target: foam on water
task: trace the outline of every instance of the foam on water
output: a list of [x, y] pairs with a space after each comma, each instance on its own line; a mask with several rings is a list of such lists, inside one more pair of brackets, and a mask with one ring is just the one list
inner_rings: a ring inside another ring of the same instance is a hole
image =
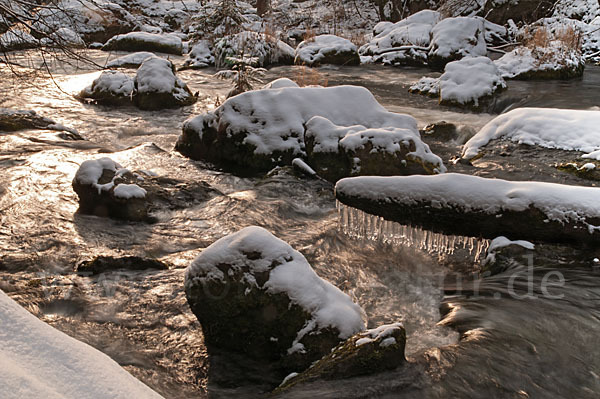
[[379, 216], [369, 214], [355, 208], [347, 206], [336, 200], [336, 207], [338, 211], [341, 231], [345, 234], [356, 239], [366, 239], [396, 246], [409, 246], [436, 255], [451, 255], [459, 248], [467, 249], [477, 263], [483, 257], [490, 245], [490, 240], [472, 237], [447, 235], [426, 230], [416, 227], [404, 225], [383, 218]]

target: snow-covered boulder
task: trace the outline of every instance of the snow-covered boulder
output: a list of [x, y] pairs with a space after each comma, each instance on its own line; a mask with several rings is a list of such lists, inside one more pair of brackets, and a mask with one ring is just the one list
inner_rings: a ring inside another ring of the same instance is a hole
[[297, 83], [288, 78], [280, 78], [270, 82], [265, 85], [264, 85], [263, 89], [275, 89], [291, 87], [300, 87]]
[[582, 76], [585, 66], [585, 60], [581, 53], [564, 47], [558, 42], [554, 42], [548, 47], [536, 47], [532, 48], [521, 46], [504, 55], [499, 59], [494, 62], [505, 79], [566, 79]]
[[286, 381], [274, 392], [281, 393], [295, 385], [321, 379], [326, 380], [350, 378], [365, 375], [374, 374], [395, 369], [406, 362], [405, 355], [406, 331], [401, 323], [385, 325], [356, 334], [335, 348], [305, 371], [297, 375], [286, 378]]
[[155, 52], [159, 52], [178, 55], [182, 55], [183, 46], [181, 38], [177, 35], [164, 33], [160, 34], [144, 32], [132, 32], [125, 34], [117, 35], [111, 38], [102, 48], [102, 50], [109, 51], [121, 51], [138, 52], [142, 51]]
[[171, 61], [154, 56], [145, 60], [137, 71], [134, 82], [135, 89], [134, 104], [140, 108], [150, 110], [179, 107], [194, 104], [198, 99], [193, 94], [185, 83], [175, 75], [175, 68]]
[[214, 50], [215, 62], [219, 65], [227, 65], [232, 64], [231, 58], [236, 59], [242, 58], [246, 60], [252, 60], [252, 65], [260, 67], [271, 65], [288, 65], [293, 64], [294, 58], [294, 49], [284, 42], [266, 34], [248, 31], [244, 31], [237, 34], [226, 36], [214, 43]]
[[145, 52], [137, 52], [125, 55], [117, 58], [108, 62], [107, 65], [108, 68], [139, 68], [146, 59], [151, 57], [155, 55], [154, 53], [143, 51]]
[[194, 44], [188, 55], [188, 57], [185, 61], [184, 65], [184, 69], [192, 69], [205, 68], [215, 64], [215, 59], [212, 53], [210, 41], [202, 40]]
[[6, 108], [0, 108], [0, 132], [9, 132], [30, 129], [39, 129], [75, 132], [74, 130], [57, 123], [49, 118], [38, 115], [34, 110], [17, 110]]
[[416, 131], [417, 127], [416, 120], [409, 116], [390, 112], [380, 105], [367, 89], [355, 86], [324, 87], [287, 87], [252, 91], [230, 98], [215, 110], [188, 120], [184, 123], [183, 132], [176, 145], [177, 150], [191, 158], [209, 161], [231, 170], [241, 173], [265, 172], [278, 165], [290, 165], [294, 158], [305, 156], [304, 132], [306, 123], [315, 116], [321, 116], [340, 126], [351, 126], [359, 124], [367, 128], [402, 128]]
[[52, 47], [70, 47], [81, 48], [85, 47], [85, 43], [79, 34], [68, 28], [60, 28], [40, 40], [40, 43], [45, 46]]
[[396, 23], [383, 22], [376, 25], [373, 32], [374, 36], [370, 42], [364, 45], [359, 49], [359, 53], [364, 56], [373, 56], [375, 62], [380, 62], [387, 65], [422, 65], [427, 63], [427, 49], [430, 43], [431, 30], [440, 21], [441, 17], [438, 12], [430, 10], [424, 10]]
[[441, 159], [431, 152], [427, 144], [423, 143], [417, 129], [388, 127], [384, 128], [369, 128], [359, 125], [345, 127], [336, 125], [324, 117], [317, 116], [306, 122], [305, 140], [308, 163], [316, 172], [320, 176], [334, 182], [344, 177], [364, 175], [398, 175], [444, 173], [445, 168]]
[[492, 239], [501, 236], [516, 240], [598, 244], [600, 240], [600, 188], [576, 186], [528, 181], [513, 182], [499, 179], [489, 179], [467, 175], [450, 173], [433, 176], [379, 177], [358, 177], [343, 179], [336, 184], [336, 198], [344, 204], [404, 225], [418, 226], [439, 233]]
[[247, 227], [238, 232], [222, 238], [204, 250], [185, 271], [185, 292], [191, 309], [201, 323], [205, 341], [209, 351], [216, 348], [244, 354], [254, 359], [272, 362], [281, 362], [283, 367], [292, 371], [305, 369], [314, 361], [329, 353], [337, 344], [364, 329], [362, 309], [340, 290], [317, 275], [302, 254], [261, 227]]
[[488, 57], [481, 56], [477, 57], [467, 57], [447, 64], [441, 77], [437, 79], [426, 77], [411, 87], [409, 91], [439, 97], [440, 104], [463, 106], [479, 110], [484, 104], [497, 91], [505, 88], [506, 84], [495, 64]]
[[438, 23], [433, 29], [431, 33], [431, 48], [428, 54], [428, 65], [434, 69], [442, 70], [447, 63], [453, 61], [460, 59], [466, 56], [484, 56], [487, 52], [487, 47], [485, 39], [485, 24], [481, 18], [463, 17], [456, 17], [454, 18], [447, 18]]
[[356, 65], [360, 64], [360, 57], [356, 45], [349, 40], [338, 36], [328, 34], [326, 35], [319, 35], [300, 43], [296, 49], [295, 54], [295, 64], [311, 66], [326, 64], [347, 65]]
[[131, 77], [121, 72], [112, 70], [102, 72], [100, 76], [93, 81], [91, 85], [82, 90], [77, 96], [79, 99], [91, 99], [98, 104], [117, 105], [130, 103], [134, 90], [134, 79]]
[[472, 159], [478, 156], [482, 148], [492, 140], [509, 140], [520, 144], [533, 145], [542, 147], [591, 153], [600, 149], [600, 111], [586, 110], [577, 110], [542, 108], [519, 108], [510, 111], [493, 119], [488, 123], [473, 137], [463, 146], [462, 157], [466, 159]]
[[137, 18], [117, 4], [106, 2], [96, 2], [84, 0], [62, 0], [57, 2], [57, 7], [41, 7], [35, 16], [32, 25], [33, 31], [45, 34], [51, 34], [61, 29], [68, 29], [80, 36], [86, 43], [99, 42], [104, 42], [114, 35], [129, 32], [138, 26]]
[[164, 22], [168, 25], [171, 30], [176, 31], [181, 29], [190, 18], [190, 14], [182, 9], [172, 8], [165, 14], [164, 18]]
[[12, 29], [0, 35], [0, 48], [4, 51], [10, 51], [27, 49], [36, 47], [40, 44], [38, 40], [29, 33], [23, 30], [16, 29]]
[[102, 158], [97, 160], [87, 160], [81, 164], [73, 180], [72, 185], [79, 198], [79, 213], [137, 221], [148, 220], [149, 203], [146, 190], [134, 183], [136, 179], [131, 172], [109, 158]]
[[0, 370], [3, 380], [0, 386], [0, 397], [7, 399], [28, 398], [45, 398], [49, 399], [68, 398], [78, 398], [101, 399], [160, 398], [162, 397], [135, 378], [109, 357], [88, 345], [66, 335], [40, 320], [10, 298], [0, 289]]

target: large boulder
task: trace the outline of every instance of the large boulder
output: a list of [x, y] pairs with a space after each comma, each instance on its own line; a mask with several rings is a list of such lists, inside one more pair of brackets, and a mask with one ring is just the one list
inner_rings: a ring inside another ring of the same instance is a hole
[[320, 379], [325, 380], [342, 379], [377, 373], [395, 369], [406, 363], [405, 354], [406, 335], [404, 327], [401, 323], [388, 324], [356, 334], [339, 345], [309, 368], [300, 374], [288, 376], [285, 381], [274, 393], [282, 393], [296, 384], [300, 384]]
[[72, 183], [73, 187], [79, 198], [79, 211], [84, 214], [90, 214], [98, 216], [106, 216], [135, 221], [143, 221], [148, 219], [149, 203], [146, 190], [134, 183], [136, 179], [131, 172], [109, 158], [102, 158], [97, 160], [88, 160], [83, 162], [77, 172]]
[[376, 25], [373, 32], [373, 39], [359, 49], [359, 53], [364, 56], [373, 56], [374, 61], [389, 65], [424, 65], [427, 61], [427, 49], [430, 43], [431, 30], [440, 21], [441, 17], [438, 12], [430, 10], [423, 10], [404, 19], [394, 24], [389, 22], [382, 22]]
[[160, 34], [144, 32], [129, 32], [131, 33], [117, 35], [108, 40], [101, 50], [108, 51], [123, 51], [138, 52], [142, 51], [155, 52], [159, 52], [178, 55], [182, 55], [183, 47], [182, 41], [179, 36], [172, 34]]
[[171, 61], [157, 57], [150, 57], [145, 60], [137, 71], [134, 81], [135, 95], [133, 99], [136, 106], [142, 109], [150, 110], [179, 107], [193, 104], [197, 101], [197, 97], [193, 94], [185, 83], [175, 75], [175, 68]]
[[205, 40], [201, 40], [194, 44], [185, 61], [183, 69], [198, 69], [208, 67], [215, 64], [215, 58], [212, 52], [211, 45], [209, 41]]
[[0, 48], [3, 51], [9, 51], [22, 50], [27, 49], [34, 48], [40, 45], [40, 42], [34, 37], [30, 33], [20, 29], [11, 29], [0, 35]]
[[296, 49], [295, 54], [295, 63], [299, 65], [313, 66], [325, 64], [348, 65], [359, 65], [360, 61], [357, 46], [347, 39], [337, 36], [328, 34], [326, 35], [319, 35], [300, 43]]
[[576, 110], [545, 108], [518, 108], [498, 116], [489, 122], [463, 146], [462, 157], [470, 161], [480, 156], [486, 145], [493, 140], [503, 140], [533, 146], [571, 151], [579, 151], [589, 153], [582, 157], [586, 158], [595, 159], [594, 153], [600, 150], [600, 111], [590, 110]]
[[32, 24], [32, 32], [40, 38], [48, 34], [52, 34], [60, 29], [68, 29], [76, 33], [87, 43], [99, 42], [103, 43], [115, 35], [130, 32], [139, 26], [138, 19], [117, 4], [111, 3], [100, 3], [84, 0], [62, 0], [57, 2], [57, 7], [40, 7]]
[[490, 100], [494, 93], [505, 88], [506, 84], [497, 66], [487, 57], [480, 56], [478, 57], [468, 57], [448, 63], [445, 67], [444, 72], [439, 78], [423, 78], [409, 89], [413, 92], [438, 97], [441, 104], [448, 105], [456, 105], [473, 109], [481, 109]]
[[226, 36], [215, 42], [214, 47], [214, 55], [216, 64], [220, 66], [233, 65], [233, 59], [238, 59], [242, 58], [254, 66], [259, 67], [274, 65], [288, 65], [293, 64], [294, 58], [294, 49], [284, 42], [272, 36], [262, 33], [248, 31], [244, 31], [239, 33]]
[[560, 42], [550, 42], [547, 47], [530, 47], [520, 46], [509, 52], [494, 62], [505, 79], [512, 79], [527, 80], [534, 79], [538, 80], [545, 79], [569, 79], [582, 76], [585, 68], [585, 59], [580, 51], [561, 45]]
[[431, 48], [428, 54], [428, 63], [431, 68], [438, 70], [442, 70], [448, 62], [458, 60], [466, 56], [484, 56], [487, 52], [487, 47], [485, 39], [485, 25], [484, 20], [480, 18], [462, 17], [457, 17], [453, 18], [447, 18], [438, 23], [433, 29], [431, 33]]
[[426, 144], [422, 142], [418, 131], [404, 128], [368, 128], [358, 125], [347, 127], [337, 126], [327, 119], [317, 116], [308, 121], [306, 125], [305, 140], [308, 163], [316, 172], [320, 176], [334, 182], [344, 177], [364, 175], [398, 175], [442, 173], [446, 170], [441, 159], [431, 152]]
[[202, 252], [186, 270], [185, 290], [189, 305], [201, 324], [206, 345], [210, 352], [215, 349], [241, 353], [252, 359], [279, 363], [282, 369], [293, 371], [306, 369], [311, 363], [330, 353], [332, 348], [363, 329], [362, 310], [344, 293], [328, 282], [318, 277], [301, 253], [260, 227], [249, 227], [217, 241]]
[[131, 102], [132, 97], [134, 90], [134, 79], [131, 77], [121, 72], [112, 70], [102, 72], [100, 76], [93, 81], [91, 85], [83, 89], [77, 96], [79, 99], [90, 99], [99, 104], [116, 105], [127, 104]]
[[155, 55], [154, 53], [145, 51], [137, 52], [125, 55], [109, 61], [106, 65], [109, 68], [139, 68], [144, 61], [149, 58]]
[[336, 185], [336, 198], [344, 204], [404, 225], [416, 226], [432, 231], [449, 235], [480, 237], [492, 239], [502, 235], [510, 239], [522, 239], [537, 242], [553, 242], [597, 245], [600, 239], [600, 206], [597, 199], [600, 194], [600, 188], [575, 186], [529, 181], [516, 182], [451, 173], [433, 176], [384, 177], [357, 177], [340, 180]]
[[276, 89], [266, 89], [247, 92], [231, 98], [215, 110], [188, 120], [184, 124], [182, 133], [175, 148], [183, 154], [195, 159], [208, 161], [235, 172], [246, 174], [265, 172], [276, 166], [290, 165], [294, 158], [305, 156], [304, 132], [306, 123], [315, 116], [321, 116], [340, 126], [351, 126], [359, 124], [367, 128], [378, 128], [387, 127], [417, 130], [416, 120], [409, 116], [390, 112], [381, 106], [367, 89], [354, 86], [327, 87], [284, 87]]

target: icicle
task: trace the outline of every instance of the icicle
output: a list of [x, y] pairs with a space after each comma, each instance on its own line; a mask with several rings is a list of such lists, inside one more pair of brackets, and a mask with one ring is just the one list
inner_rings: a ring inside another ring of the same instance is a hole
[[381, 217], [368, 214], [358, 209], [346, 206], [338, 201], [335, 206], [338, 212], [340, 229], [345, 234], [356, 239], [363, 239], [381, 242], [388, 245], [414, 247], [434, 255], [453, 255], [458, 247], [468, 250], [476, 262], [484, 255], [489, 247], [489, 240], [460, 236], [450, 236], [386, 220]]

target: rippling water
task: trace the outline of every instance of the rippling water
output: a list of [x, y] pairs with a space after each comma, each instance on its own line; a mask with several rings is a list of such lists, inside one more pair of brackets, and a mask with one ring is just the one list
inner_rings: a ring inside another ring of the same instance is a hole
[[[147, 384], [168, 398], [216, 396], [257, 396], [262, 388], [257, 386], [229, 389], [211, 383], [209, 364], [199, 324], [189, 310], [183, 292], [183, 270], [196, 255], [215, 240], [248, 225], [262, 225], [303, 253], [318, 273], [352, 296], [367, 312], [370, 327], [386, 322], [404, 321], [408, 333], [407, 354], [412, 362], [403, 370], [341, 382], [316, 383], [290, 392], [290, 397], [532, 397], [597, 397], [600, 392], [598, 350], [600, 279], [594, 268], [563, 271], [567, 283], [560, 289], [561, 299], [522, 299], [506, 293], [511, 273], [479, 280], [475, 298], [467, 280], [478, 269], [469, 255], [433, 255], [421, 249], [343, 234], [330, 184], [297, 178], [284, 168], [263, 178], [242, 178], [211, 170], [172, 151], [184, 119], [212, 108], [229, 90], [228, 83], [214, 79], [209, 71], [188, 71], [179, 73], [194, 91], [200, 91], [202, 98], [195, 106], [151, 113], [131, 107], [112, 108], [82, 104], [69, 96], [94, 79], [98, 72], [82, 70], [56, 71], [55, 80], [41, 79], [26, 84], [12, 79], [7, 68], [0, 67], [1, 106], [32, 110], [78, 130], [87, 141], [66, 141], [47, 131], [25, 131], [0, 135], [0, 287], [43, 320], [106, 353]], [[128, 168], [148, 170], [186, 182], [207, 182], [221, 193], [206, 202], [191, 202], [185, 209], [159, 211], [156, 224], [131, 223], [76, 214], [77, 200], [70, 183], [81, 161], [107, 155]], [[438, 106], [433, 99], [407, 94], [407, 87], [427, 71], [419, 69], [396, 69], [371, 66], [360, 68], [324, 68], [320, 71], [330, 84], [358, 84], [368, 87], [389, 110], [415, 115], [421, 125], [442, 120], [479, 128], [494, 115], [464, 113]], [[587, 108], [599, 105], [600, 69], [591, 67], [581, 81], [562, 83], [511, 82], [511, 89], [503, 94], [490, 112], [517, 105]], [[75, 264], [97, 255], [137, 255], [161, 259], [175, 265], [170, 271], [115, 273], [91, 278], [74, 275]], [[297, 67], [280, 67], [268, 72], [272, 78], [303, 73]], [[511, 293], [524, 295], [530, 287], [518, 278]], [[548, 270], [536, 269], [531, 279], [538, 287]], [[461, 291], [453, 288], [458, 278], [462, 282]], [[91, 52], [92, 56], [102, 61], [103, 53]]]

